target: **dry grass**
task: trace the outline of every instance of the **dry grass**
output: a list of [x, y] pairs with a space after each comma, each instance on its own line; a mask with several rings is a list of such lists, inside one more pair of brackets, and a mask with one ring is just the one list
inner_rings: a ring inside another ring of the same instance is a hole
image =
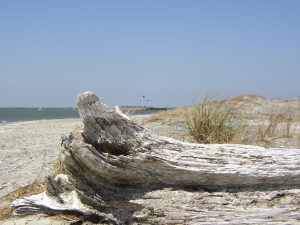
[[[34, 182], [25, 186], [17, 188], [17, 189], [10, 193], [0, 198], [0, 202], [6, 203], [6, 206], [0, 208], [0, 221], [2, 221], [11, 217], [13, 212], [13, 208], [10, 206], [12, 202], [16, 199], [20, 199], [26, 197], [41, 193], [45, 190], [45, 183], [39, 180], [39, 175]], [[63, 170], [63, 165], [61, 162], [61, 160], [57, 160], [53, 167], [53, 170], [52, 175], [56, 175], [62, 172]], [[67, 221], [69, 220], [71, 221], [77, 218], [79, 216], [66, 215], [68, 216], [61, 215], [57, 215], [52, 218], [57, 219], [63, 219]]]
[[259, 137], [259, 141], [265, 143], [269, 143], [274, 140], [278, 139], [287, 138], [292, 138], [293, 135], [291, 129], [292, 118], [290, 116], [286, 116], [282, 114], [271, 114], [269, 117], [267, 125], [259, 128], [259, 132], [258, 133]]
[[44, 182], [41, 182], [37, 180], [36, 179], [33, 183], [17, 189], [7, 195], [4, 196], [0, 198], [1, 203], [2, 202], [6, 202], [7, 204], [8, 205], [0, 209], [0, 221], [4, 220], [8, 218], [12, 215], [13, 211], [13, 208], [11, 207], [10, 206], [13, 200], [14, 201], [16, 199], [22, 198], [37, 194], [42, 193], [40, 192], [44, 191]]
[[0, 202], [6, 203], [6, 206], [0, 208], [0, 221], [7, 219], [11, 216], [13, 212], [13, 208], [10, 206], [11, 204], [14, 200], [26, 197], [33, 195], [38, 194], [44, 191], [44, 182], [41, 181], [41, 175], [46, 162], [46, 154], [45, 152], [43, 159], [40, 172], [32, 183], [16, 189], [10, 193], [0, 198]]
[[150, 117], [145, 119], [143, 122], [144, 123], [148, 123], [159, 122], [159, 123], [168, 125], [173, 124], [180, 123], [184, 123], [185, 121], [186, 116], [188, 115], [191, 110], [191, 107], [179, 107], [181, 108], [177, 108], [159, 112], [151, 115]]
[[13, 210], [13, 208], [9, 206], [7, 206], [5, 207], [0, 209], [1, 210], [0, 215], [0, 221], [6, 220], [7, 219], [12, 216]]
[[265, 97], [253, 94], [243, 94], [241, 95], [240, 95], [226, 99], [226, 101], [234, 102], [236, 103], [245, 102], [249, 103], [250, 102], [255, 102], [261, 100], [266, 100], [266, 98]]
[[298, 134], [296, 138], [297, 143], [297, 147], [300, 148], [300, 134]]
[[246, 144], [257, 145], [267, 147], [297, 147], [297, 138], [299, 134], [296, 131], [296, 127], [298, 122], [292, 119], [291, 116], [284, 114], [270, 114], [268, 117], [262, 120], [258, 120], [254, 123], [248, 119], [248, 124], [245, 130], [241, 133], [240, 138], [237, 142], [242, 144]]
[[[299, 100], [293, 102], [292, 106], [280, 103], [282, 100], [270, 100], [261, 96], [251, 95], [243, 95], [223, 100], [219, 100], [209, 101], [211, 106], [217, 106], [221, 111], [229, 109], [234, 121], [239, 125], [234, 135], [231, 135], [220, 143], [228, 142], [233, 143], [257, 145], [267, 147], [281, 147], [283, 146], [296, 148], [300, 148], [300, 124], [299, 111], [300, 109], [297, 102], [300, 104]], [[187, 135], [186, 119], [192, 112], [196, 108], [190, 107], [182, 107], [153, 114], [148, 118], [144, 119], [143, 124], [155, 130], [158, 134], [185, 141], [195, 141], [195, 139]], [[156, 128], [163, 124], [162, 129]], [[219, 140], [215, 140], [215, 142], [219, 142]]]
[[30, 196], [35, 194], [42, 193], [40, 192], [44, 191], [44, 182], [38, 181], [36, 180], [31, 184], [18, 188], [12, 192], [0, 198], [0, 200], [4, 202], [7, 201], [12, 201], [16, 199]]
[[193, 108], [188, 116], [186, 121], [188, 133], [196, 142], [208, 144], [213, 143], [228, 143], [233, 142], [233, 140], [237, 138], [243, 128], [241, 120], [238, 120], [232, 108], [228, 108], [221, 103], [213, 102], [213, 103], [206, 98], [204, 100]]
[[51, 174], [53, 176], [55, 176], [63, 172], [64, 168], [64, 166], [61, 160], [60, 159], [56, 160], [56, 161], [53, 166]]

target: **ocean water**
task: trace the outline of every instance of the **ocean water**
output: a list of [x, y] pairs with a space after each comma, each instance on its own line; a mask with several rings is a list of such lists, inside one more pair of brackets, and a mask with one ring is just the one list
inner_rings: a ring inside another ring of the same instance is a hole
[[30, 121], [34, 120], [51, 119], [56, 119], [75, 118], [79, 118], [79, 114], [77, 108], [0, 108], [0, 125], [2, 122], [2, 124], [20, 121]]
[[[13, 122], [24, 121], [40, 120], [45, 119], [58, 119], [75, 118], [79, 118], [79, 114], [77, 108], [0, 108], [0, 125]], [[142, 115], [154, 113], [160, 111], [168, 109], [166, 108], [155, 108], [151, 107], [141, 109], [137, 109], [130, 107], [125, 107], [125, 106], [120, 109], [125, 113], [131, 115], [138, 115], [138, 114]]]

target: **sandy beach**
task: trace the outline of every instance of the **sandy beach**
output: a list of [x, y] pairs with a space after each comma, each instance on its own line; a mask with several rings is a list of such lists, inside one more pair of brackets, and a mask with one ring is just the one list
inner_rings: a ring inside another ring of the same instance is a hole
[[81, 125], [80, 119], [61, 119], [57, 120], [44, 120], [20, 122], [13, 123], [2, 125], [0, 127], [0, 147], [1, 151], [0, 156], [0, 167], [1, 171], [0, 178], [0, 196], [6, 195], [13, 190], [21, 186], [32, 183], [36, 179], [43, 179], [43, 177], [49, 173], [62, 148], [60, 145], [61, 140], [60, 139], [61, 135], [66, 135], [75, 128]]
[[[82, 127], [81, 119], [55, 119], [53, 120], [42, 120], [18, 122], [0, 125], [0, 144], [1, 154], [0, 167], [1, 171], [0, 178], [0, 196], [4, 196], [20, 187], [30, 184], [36, 179], [43, 181], [46, 175], [50, 174], [56, 161], [63, 148], [61, 145], [61, 135], [67, 135], [75, 129], [79, 131]], [[244, 96], [239, 99], [228, 99], [225, 103], [229, 105], [231, 104], [237, 107], [239, 115], [246, 120], [250, 130], [251, 144], [275, 147], [295, 148], [299, 148], [299, 113], [300, 107], [299, 100], [281, 101], [283, 100], [271, 100], [253, 97], [249, 100], [250, 96]], [[299, 195], [299, 189], [292, 189], [292, 190], [251, 191], [241, 192], [237, 194], [226, 192], [220, 192], [217, 201], [223, 202], [226, 201], [234, 207], [233, 211], [249, 207], [249, 201], [253, 202], [254, 218], [257, 212], [261, 212], [265, 211], [268, 215], [275, 211], [277, 216], [282, 213], [283, 217], [278, 217], [280, 221], [294, 221], [298, 215]], [[179, 108], [173, 110], [150, 115], [138, 115], [130, 118], [136, 122], [160, 135], [166, 136], [181, 140], [187, 140], [185, 124], [185, 108]], [[256, 135], [255, 131], [268, 126], [270, 112], [285, 115], [288, 119], [290, 115], [293, 120], [279, 122], [274, 135], [281, 137], [264, 143], [256, 141]], [[70, 224], [59, 218], [54, 219], [50, 217], [31, 216], [23, 218], [13, 217], [1, 224], [12, 224]], [[216, 197], [211, 196], [209, 192], [204, 192], [199, 194], [198, 198], [200, 202], [196, 202], [195, 206], [199, 207], [203, 210], [209, 209], [210, 203], [208, 203]], [[215, 214], [226, 215], [230, 218], [234, 218], [230, 211], [224, 212], [222, 205], [216, 203]], [[290, 124], [292, 137], [281, 136], [281, 131], [285, 131], [285, 124]], [[183, 200], [182, 205], [189, 204], [189, 198], [186, 192], [182, 192], [183, 196]], [[290, 214], [286, 213], [291, 209], [295, 209], [295, 218], [290, 218]], [[202, 214], [206, 218], [211, 218], [211, 211], [207, 210], [207, 214]], [[0, 208], [8, 204], [10, 202], [0, 202]], [[168, 202], [169, 196], [164, 199]], [[285, 196], [283, 198], [276, 196]], [[157, 205], [154, 199], [154, 205]], [[238, 201], [238, 205], [234, 204]]]
[[[19, 187], [31, 183], [36, 179], [41, 179], [50, 172], [62, 148], [60, 145], [62, 135], [67, 135], [73, 130], [82, 126], [80, 119], [52, 119], [50, 120], [42, 120], [18, 122], [0, 125], [0, 167], [1, 171], [0, 178], [0, 196], [5, 195]], [[258, 130], [260, 124], [268, 124], [268, 116], [271, 112], [288, 116], [291, 116], [294, 120], [291, 125], [293, 138], [286, 138], [274, 139], [274, 141], [263, 146], [299, 148], [299, 137], [298, 137], [300, 126], [299, 121], [300, 101], [296, 99], [294, 100], [271, 100], [250, 96], [241, 96], [226, 100], [226, 105], [234, 105], [242, 117], [246, 119], [247, 123], [252, 131]], [[185, 117], [182, 109], [168, 113], [157, 114], [149, 115], [136, 115], [131, 117], [132, 120], [161, 135], [166, 136], [185, 141], [189, 141], [186, 136], [185, 121]], [[251, 143], [244, 142], [244, 144], [262, 145], [254, 141], [255, 134], [250, 133]]]
[[[0, 197], [1, 197], [20, 187], [31, 183], [36, 179], [43, 180], [45, 176], [51, 172], [53, 165], [57, 159], [61, 150], [64, 150], [61, 146], [61, 135], [68, 135], [72, 130], [81, 128], [82, 124], [80, 119], [52, 119], [50, 120], [42, 120], [18, 122], [0, 125], [0, 168], [1, 172], [0, 177]], [[136, 122], [141, 122], [147, 115], [132, 117]]]

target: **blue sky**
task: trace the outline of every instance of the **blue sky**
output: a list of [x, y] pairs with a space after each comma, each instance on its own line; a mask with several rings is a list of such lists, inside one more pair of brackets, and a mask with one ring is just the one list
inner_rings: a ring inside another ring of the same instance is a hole
[[94, 91], [97, 95], [104, 97], [104, 101], [110, 105], [139, 105], [142, 94], [147, 97], [151, 106], [176, 106], [193, 104], [209, 91], [219, 98], [247, 93], [252, 93], [269, 97], [295, 98], [300, 96], [300, 1], [284, 0], [180, 0], [95, 1], [57, 0], [46, 1], [0, 0], [0, 107], [17, 106], [57, 106], [75, 106], [75, 94], [88, 90]]

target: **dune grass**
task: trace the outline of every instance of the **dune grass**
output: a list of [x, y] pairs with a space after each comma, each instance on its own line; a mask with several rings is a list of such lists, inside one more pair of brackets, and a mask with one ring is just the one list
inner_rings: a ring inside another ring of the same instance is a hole
[[243, 127], [241, 120], [239, 120], [234, 112], [233, 108], [224, 107], [223, 103], [209, 101], [209, 98], [203, 98], [205, 99], [195, 106], [188, 115], [186, 121], [187, 130], [190, 137], [199, 143], [211, 144], [214, 143], [229, 143], [233, 141], [238, 135]]
[[[299, 114], [293, 99], [293, 107], [278, 104], [284, 100], [274, 100], [274, 102], [261, 96], [251, 95], [243, 95], [221, 100], [215, 100], [207, 98], [194, 106], [176, 108], [156, 113], [143, 120], [143, 125], [149, 126], [152, 129], [161, 125], [164, 127], [164, 131], [160, 133], [160, 129], [155, 130], [161, 135], [171, 137], [183, 141], [205, 143], [232, 143], [252, 145], [257, 145], [267, 147], [277, 147], [286, 146], [300, 148], [300, 121]], [[275, 111], [270, 110], [270, 103], [277, 107]]]
[[144, 121], [144, 123], [148, 123], [159, 122], [159, 123], [168, 125], [173, 124], [184, 123], [186, 116], [187, 115], [188, 115], [191, 110], [191, 107], [182, 107], [178, 108], [170, 109], [167, 110], [158, 112], [153, 114], [148, 118], [147, 117]]
[[278, 139], [287, 138], [292, 138], [293, 136], [291, 127], [292, 119], [290, 116], [288, 116], [281, 114], [270, 114], [266, 125], [262, 127], [260, 127], [258, 131], [259, 141], [265, 143], [269, 143], [274, 140]]

